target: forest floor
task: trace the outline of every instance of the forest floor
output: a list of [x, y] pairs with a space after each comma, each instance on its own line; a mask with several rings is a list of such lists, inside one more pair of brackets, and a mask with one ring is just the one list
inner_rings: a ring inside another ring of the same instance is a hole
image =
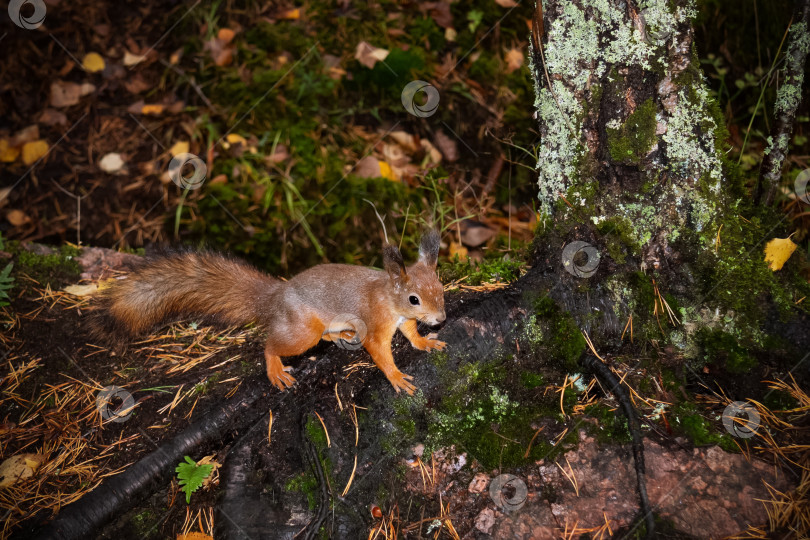
[[[536, 313], [518, 312], [508, 338], [490, 329], [504, 321], [468, 318], [469, 308], [514, 291], [509, 284], [526, 271], [523, 256], [536, 224], [534, 88], [525, 62], [531, 3], [489, 0], [466, 2], [309, 2], [299, 7], [282, 2], [110, 3], [46, 0], [48, 16], [40, 28], [26, 31], [2, 20], [0, 43], [11, 52], [0, 67], [0, 267], [0, 291], [9, 294], [10, 305], [0, 307], [0, 463], [1, 536], [29, 537], [74, 502], [214, 414], [223, 403], [245, 401], [242, 418], [173, 462], [152, 486], [116, 513], [101, 535], [112, 538], [161, 538], [244, 528], [248, 537], [292, 537], [307, 527], [331, 537], [600, 538], [622, 529], [632, 536], [638, 505], [627, 427], [611, 397], [570, 363], [569, 349], [584, 339], [562, 319], [550, 328]], [[203, 244], [239, 254], [269, 272], [286, 276], [323, 261], [378, 265], [381, 236], [373, 208], [363, 200], [372, 200], [411, 257], [420, 227], [431, 222], [446, 232], [440, 274], [448, 290], [448, 323], [498, 343], [483, 362], [465, 363], [453, 356], [414, 351], [400, 335], [395, 342], [395, 358], [421, 390], [414, 398], [395, 394], [365, 354], [323, 343], [292, 363], [299, 383], [283, 395], [267, 383], [262, 364], [262, 332], [256, 328], [211, 329], [186, 320], [144, 338], [121, 354], [87, 338], [84, 321], [97, 287], [125, 272], [135, 254], [151, 243]], [[642, 343], [634, 356], [605, 356], [627, 385], [644, 420], [650, 494], [667, 537], [765, 537], [810, 522], [806, 391], [780, 366], [763, 363], [742, 377], [721, 365], [683, 366], [671, 351]], [[761, 66], [735, 65], [733, 37], [709, 41], [720, 18], [709, 6], [699, 24], [703, 63], [722, 103], [742, 168], [753, 179], [767, 133], [767, 111], [753, 107], [760, 95], [772, 96]], [[755, 401], [761, 424], [754, 438], [734, 437], [723, 423], [723, 410], [741, 398]], [[440, 93], [439, 107], [429, 116], [405, 111], [402, 90], [413, 80], [429, 81]], [[187, 456], [214, 469], [188, 503], [174, 470]], [[792, 146], [789, 179], [808, 166], [808, 118], [801, 117]], [[173, 181], [172, 160], [186, 153], [206, 172], [201, 182]], [[799, 203], [785, 201], [800, 242], [807, 242], [810, 216]], [[235, 459], [246, 448], [247, 475], [241, 495]], [[510, 473], [519, 479], [504, 487], [505, 500], [489, 489]], [[113, 386], [124, 390], [105, 406], [98, 395]], [[131, 396], [135, 409], [113, 414]], [[753, 110], [753, 137], [743, 134]], [[762, 27], [763, 44], [775, 36]]]

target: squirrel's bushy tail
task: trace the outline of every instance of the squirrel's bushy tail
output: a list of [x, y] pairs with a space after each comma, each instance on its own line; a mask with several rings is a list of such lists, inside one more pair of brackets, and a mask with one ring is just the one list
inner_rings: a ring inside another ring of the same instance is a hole
[[268, 308], [268, 298], [281, 282], [242, 262], [212, 252], [179, 252], [148, 258], [124, 279], [117, 282], [103, 292], [100, 304], [91, 315], [90, 330], [94, 337], [107, 341], [125, 341], [161, 324], [179, 317], [190, 316], [199, 317], [205, 322], [241, 325], [259, 320]]

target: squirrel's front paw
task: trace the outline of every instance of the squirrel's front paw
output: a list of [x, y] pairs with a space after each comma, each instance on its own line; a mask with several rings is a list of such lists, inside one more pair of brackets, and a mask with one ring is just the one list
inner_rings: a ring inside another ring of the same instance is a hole
[[432, 333], [427, 336], [424, 340], [424, 347], [421, 348], [426, 351], [437, 350], [443, 350], [447, 345], [447, 343], [436, 339], [438, 334]]
[[398, 371], [387, 377], [389, 381], [392, 385], [397, 393], [403, 390], [412, 396], [416, 388], [416, 387], [407, 380], [412, 380], [412, 377], [401, 372], [402, 371]]

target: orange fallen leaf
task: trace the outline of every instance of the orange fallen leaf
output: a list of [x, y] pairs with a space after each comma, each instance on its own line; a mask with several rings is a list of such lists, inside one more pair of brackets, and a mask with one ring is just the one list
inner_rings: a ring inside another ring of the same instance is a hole
[[301, 15], [301, 8], [295, 8], [284, 12], [280, 14], [277, 18], [281, 20], [296, 20], [300, 19]]
[[12, 225], [16, 227], [24, 225], [30, 221], [30, 217], [26, 215], [23, 211], [16, 209], [12, 209], [6, 214], [6, 218]]
[[514, 48], [508, 51], [505, 56], [505, 60], [507, 64], [507, 73], [511, 73], [521, 68], [524, 62], [524, 56], [520, 49]]
[[16, 160], [20, 153], [20, 149], [16, 147], [10, 146], [8, 139], [0, 139], [0, 162], [11, 163]]

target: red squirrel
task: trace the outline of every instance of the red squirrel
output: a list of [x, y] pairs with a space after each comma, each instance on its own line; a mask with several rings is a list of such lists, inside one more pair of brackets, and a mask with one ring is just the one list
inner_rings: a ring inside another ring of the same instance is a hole
[[255, 322], [268, 331], [265, 353], [267, 375], [271, 383], [283, 391], [296, 381], [280, 358], [302, 354], [320, 341], [359, 340], [396, 391], [414, 392], [411, 376], [402, 373], [395, 365], [390, 343], [398, 328], [418, 350], [441, 350], [447, 345], [433, 336], [422, 337], [417, 330], [417, 320], [435, 326], [445, 320], [443, 288], [436, 271], [440, 240], [437, 232], [429, 231], [421, 238], [418, 262], [406, 267], [398, 247], [386, 243], [383, 250], [384, 271], [366, 267], [340, 264], [321, 264], [304, 271], [287, 281], [278, 280], [239, 260], [208, 252], [180, 252], [148, 259], [125, 279], [118, 281], [103, 293], [102, 306], [95, 312], [92, 327], [96, 335], [131, 338], [173, 318], [185, 316], [201, 316], [208, 320], [233, 325]]

